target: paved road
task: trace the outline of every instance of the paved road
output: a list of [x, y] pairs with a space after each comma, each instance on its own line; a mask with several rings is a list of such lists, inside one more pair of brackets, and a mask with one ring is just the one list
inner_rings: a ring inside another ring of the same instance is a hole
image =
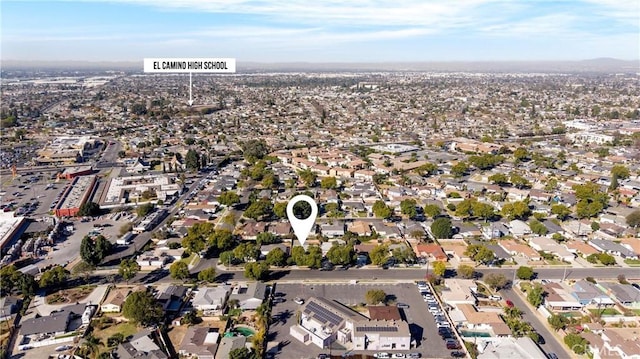
[[500, 291], [500, 295], [505, 299], [511, 300], [514, 304], [515, 307], [521, 309], [523, 312], [523, 320], [530, 323], [539, 335], [543, 338], [545, 343], [540, 345], [541, 349], [546, 353], [556, 353], [559, 358], [568, 358], [573, 357], [570, 353], [565, 350], [565, 346], [551, 333], [547, 327], [520, 296], [512, 289], [504, 289]]
[[[386, 270], [375, 268], [353, 268], [346, 271], [325, 271], [302, 269], [279, 269], [271, 272], [271, 279], [275, 281], [288, 282], [320, 281], [335, 282], [347, 282], [353, 280], [364, 281], [387, 281], [391, 282], [424, 280], [426, 274], [424, 269], [392, 269]], [[640, 271], [636, 268], [580, 268], [567, 270], [566, 277], [563, 269], [547, 268], [536, 269], [539, 279], [559, 280], [563, 278], [568, 279], [582, 279], [589, 276], [598, 279], [616, 279], [619, 274], [624, 274], [627, 279], [640, 279]], [[243, 268], [239, 267], [234, 270], [225, 270], [217, 266], [217, 272], [221, 281], [246, 281]], [[491, 273], [502, 273], [508, 278], [513, 278], [514, 269], [508, 268], [488, 268], [476, 270], [484, 275]], [[216, 265], [216, 258], [203, 259], [190, 272], [194, 274], [205, 268]], [[112, 272], [99, 270], [94, 273], [98, 276], [110, 274]], [[146, 273], [140, 273], [136, 278], [142, 278]], [[172, 280], [169, 278], [164, 278], [160, 282]], [[135, 278], [132, 283], [138, 282]]]

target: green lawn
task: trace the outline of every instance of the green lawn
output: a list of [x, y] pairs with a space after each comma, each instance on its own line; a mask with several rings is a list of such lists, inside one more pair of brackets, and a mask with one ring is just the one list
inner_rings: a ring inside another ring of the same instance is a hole
[[640, 266], [640, 260], [629, 259], [625, 259], [624, 262], [629, 265], [632, 266]]
[[94, 335], [98, 338], [100, 338], [102, 342], [106, 344], [107, 339], [111, 336], [117, 333], [122, 333], [125, 338], [133, 335], [139, 331], [136, 325], [127, 322], [123, 322], [118, 324], [112, 325], [102, 330], [97, 330], [99, 329], [94, 330]]
[[620, 315], [621, 313], [615, 309], [613, 308], [604, 308], [602, 309], [589, 309], [589, 310], [592, 314], [596, 314], [600, 313], [602, 315], [611, 316], [616, 315]]

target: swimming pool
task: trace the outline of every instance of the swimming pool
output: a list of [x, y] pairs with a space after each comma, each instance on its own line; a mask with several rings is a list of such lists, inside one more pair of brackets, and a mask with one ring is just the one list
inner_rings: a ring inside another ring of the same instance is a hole
[[252, 329], [247, 327], [236, 327], [232, 330], [235, 332], [243, 336], [248, 337], [254, 336], [256, 332]]
[[477, 331], [470, 331], [462, 330], [461, 332], [460, 330], [460, 335], [464, 337], [491, 337], [492, 335], [490, 333]]

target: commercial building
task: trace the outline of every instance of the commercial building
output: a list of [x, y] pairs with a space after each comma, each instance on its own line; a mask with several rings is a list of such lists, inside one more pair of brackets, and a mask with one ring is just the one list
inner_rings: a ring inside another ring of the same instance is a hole
[[69, 180], [71, 180], [76, 177], [80, 176], [89, 175], [94, 172], [92, 166], [88, 165], [87, 166], [83, 166], [69, 167], [65, 168], [62, 173], [57, 177], [62, 178]]
[[290, 335], [305, 344], [313, 344], [320, 348], [326, 348], [336, 342], [341, 345], [351, 347], [355, 350], [408, 350], [411, 346], [411, 335], [407, 323], [401, 320], [369, 319], [357, 312], [334, 301], [324, 298], [311, 297], [303, 306], [299, 323], [290, 328]]
[[38, 165], [70, 164], [82, 161], [86, 151], [96, 148], [99, 143], [98, 139], [87, 136], [64, 136], [56, 138], [44, 148], [38, 152], [38, 156], [32, 160]]
[[22, 233], [25, 228], [26, 228], [25, 223], [26, 225], [25, 217], [21, 216], [14, 216], [14, 212], [0, 212], [0, 250], [4, 252], [6, 248], [12, 245], [19, 237]]
[[90, 176], [84, 176], [76, 177], [72, 180], [72, 184], [67, 189], [64, 193], [60, 201], [54, 210], [57, 217], [67, 217], [76, 216], [81, 206], [89, 200], [95, 188], [96, 182], [96, 178], [95, 174]]
[[172, 197], [177, 197], [182, 189], [181, 185], [175, 183], [175, 177], [167, 175], [155, 175], [151, 176], [142, 176], [120, 177], [111, 179], [103, 203], [106, 205], [111, 205], [122, 204], [130, 202], [142, 202], [152, 198], [156, 198], [165, 202]]

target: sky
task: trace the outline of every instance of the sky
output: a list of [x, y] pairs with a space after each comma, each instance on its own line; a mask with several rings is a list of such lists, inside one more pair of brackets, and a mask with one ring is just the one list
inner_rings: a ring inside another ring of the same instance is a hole
[[1, 60], [66, 61], [138, 61], [146, 57], [231, 57], [238, 61], [271, 63], [292, 62], [387, 62], [580, 60], [606, 57], [628, 60], [640, 58], [640, 0], [306, 0], [147, 0], [19, 1], [1, 0], [0, 55]]

